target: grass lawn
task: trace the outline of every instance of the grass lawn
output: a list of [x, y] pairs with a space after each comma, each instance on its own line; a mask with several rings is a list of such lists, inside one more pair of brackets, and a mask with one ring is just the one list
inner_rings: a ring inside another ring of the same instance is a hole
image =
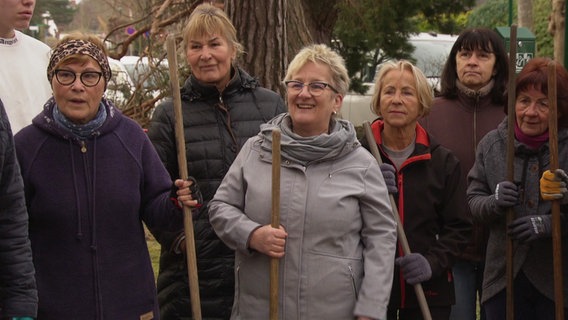
[[159, 269], [159, 259], [161, 246], [160, 245], [155, 239], [151, 233], [146, 230], [146, 239], [151, 259], [155, 277], [157, 280], [157, 277]]

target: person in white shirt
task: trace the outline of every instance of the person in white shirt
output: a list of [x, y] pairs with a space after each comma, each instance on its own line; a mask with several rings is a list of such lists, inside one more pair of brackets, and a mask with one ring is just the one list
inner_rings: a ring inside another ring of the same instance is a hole
[[41, 112], [43, 104], [53, 95], [49, 82], [45, 76], [49, 60], [50, 47], [42, 42], [19, 31], [28, 28], [37, 0], [0, 0], [0, 97], [3, 102], [10, 121], [11, 127], [14, 134], [30, 123], [34, 116]]

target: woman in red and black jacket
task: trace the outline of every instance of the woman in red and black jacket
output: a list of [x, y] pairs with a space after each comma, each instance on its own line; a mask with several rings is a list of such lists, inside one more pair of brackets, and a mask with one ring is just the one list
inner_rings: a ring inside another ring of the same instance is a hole
[[[371, 127], [383, 161], [381, 169], [390, 191], [395, 197], [401, 222], [405, 231], [412, 254], [404, 255], [399, 248], [397, 255], [394, 281], [389, 304], [388, 319], [423, 319], [412, 285], [422, 283], [432, 317], [436, 320], [449, 319], [451, 306], [454, 302], [454, 290], [451, 269], [455, 258], [466, 243], [471, 231], [471, 221], [460, 207], [464, 205], [461, 179], [460, 165], [458, 159], [447, 149], [435, 142], [417, 122], [419, 118], [427, 114], [432, 103], [433, 95], [427, 80], [421, 71], [409, 62], [403, 61], [386, 63], [379, 72], [376, 80], [372, 106], [374, 111], [381, 119], [374, 122]], [[362, 141], [363, 145], [368, 146], [368, 141]]]

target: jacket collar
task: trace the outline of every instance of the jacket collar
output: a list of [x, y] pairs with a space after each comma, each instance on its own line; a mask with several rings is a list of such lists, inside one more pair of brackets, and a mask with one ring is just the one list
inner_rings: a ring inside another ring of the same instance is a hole
[[254, 89], [259, 86], [259, 81], [251, 76], [243, 70], [235, 66], [232, 70], [233, 76], [221, 94], [214, 85], [204, 84], [192, 75], [187, 79], [181, 90], [182, 99], [186, 99], [190, 101], [212, 99], [219, 99], [222, 95], [229, 94], [244, 89]]

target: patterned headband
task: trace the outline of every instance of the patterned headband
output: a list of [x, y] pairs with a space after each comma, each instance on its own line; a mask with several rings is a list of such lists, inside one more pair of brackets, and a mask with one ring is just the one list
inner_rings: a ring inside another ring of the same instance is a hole
[[103, 75], [107, 84], [112, 76], [112, 73], [106, 56], [100, 48], [91, 42], [82, 40], [70, 40], [58, 45], [54, 50], [51, 56], [47, 71], [47, 76], [50, 83], [51, 83], [54, 73], [55, 66], [61, 61], [68, 56], [76, 54], [88, 55], [98, 62], [101, 67]]

